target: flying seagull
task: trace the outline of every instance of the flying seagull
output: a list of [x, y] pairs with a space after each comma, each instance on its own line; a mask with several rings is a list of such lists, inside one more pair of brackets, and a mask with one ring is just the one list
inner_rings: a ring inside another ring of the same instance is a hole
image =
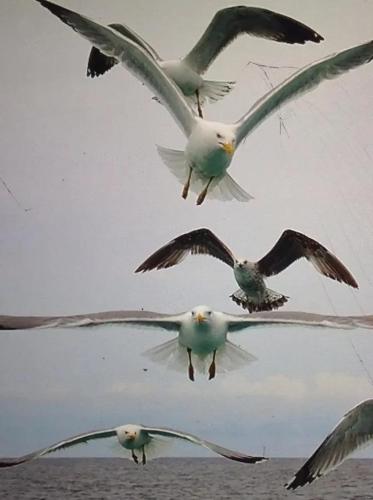
[[[234, 6], [217, 11], [204, 33], [189, 53], [183, 58], [179, 60], [163, 60], [152, 47], [130, 28], [124, 24], [115, 23], [108, 26], [136, 43], [146, 51], [150, 57], [154, 59], [165, 72], [180, 88], [184, 95], [192, 104], [196, 104], [200, 116], [202, 117], [201, 106], [206, 99], [214, 102], [224, 97], [232, 89], [234, 82], [227, 82], [205, 80], [202, 76], [220, 53], [240, 35], [246, 34], [279, 42], [291, 44], [303, 44], [308, 41], [319, 43], [323, 40], [322, 36], [304, 24], [285, 15], [262, 8], [242, 6]], [[120, 62], [120, 58], [105, 55], [98, 48], [92, 47], [89, 57], [87, 71], [87, 76], [94, 77], [102, 75]]]
[[265, 285], [264, 278], [278, 274], [298, 259], [304, 257], [311, 262], [317, 271], [330, 278], [347, 284], [358, 289], [356, 281], [347, 269], [337, 258], [318, 242], [301, 233], [289, 229], [285, 230], [273, 248], [259, 261], [253, 262], [235, 257], [231, 250], [212, 232], [208, 229], [202, 228], [181, 235], [172, 240], [154, 253], [136, 269], [135, 273], [171, 267], [181, 262], [189, 254], [207, 254], [220, 260], [233, 268], [235, 278], [240, 288], [230, 296], [233, 301], [250, 312], [277, 309], [287, 302], [288, 297], [270, 289]]
[[177, 370], [188, 370], [189, 378], [193, 381], [195, 370], [201, 373], [208, 372], [210, 380], [219, 371], [228, 371], [236, 369], [255, 360], [254, 356], [231, 342], [227, 338], [228, 334], [239, 332], [247, 328], [265, 326], [303, 326], [345, 329], [360, 328], [373, 329], [373, 315], [359, 316], [331, 316], [300, 312], [268, 312], [234, 315], [212, 310], [209, 306], [200, 305], [184, 313], [168, 314], [145, 311], [114, 311], [68, 316], [33, 316], [29, 317], [13, 316], [0, 316], [0, 330], [20, 330], [37, 328], [86, 327], [115, 324], [162, 330], [177, 333], [177, 337], [151, 349], [146, 353], [151, 360]]
[[367, 445], [373, 440], [373, 399], [369, 399], [360, 403], [347, 412], [341, 420], [313, 454], [289, 482], [285, 485], [287, 489], [292, 490], [312, 482], [327, 474], [345, 461], [354, 451]]
[[187, 138], [186, 148], [183, 152], [158, 146], [159, 154], [170, 170], [183, 185], [182, 198], [187, 198], [189, 189], [198, 194], [197, 205], [201, 205], [208, 194], [210, 198], [222, 200], [236, 200], [246, 202], [253, 198], [227, 173], [235, 151], [244, 139], [263, 121], [282, 105], [294, 98], [316, 87], [322, 80], [334, 78], [347, 71], [370, 61], [373, 57], [373, 41], [360, 45], [325, 58], [321, 61], [312, 63], [295, 73], [260, 99], [236, 122], [232, 124], [203, 120], [194, 113], [177, 85], [171, 80], [153, 57], [139, 45], [112, 28], [101, 25], [90, 19], [46, 0], [36, 0], [107, 56], [113, 57], [119, 61], [142, 82], [148, 86], [156, 96], [167, 108]]
[[115, 428], [93, 431], [68, 438], [45, 448], [20, 457], [8, 459], [0, 459], [0, 467], [9, 467], [22, 464], [53, 452], [69, 448], [79, 444], [86, 443], [92, 440], [100, 439], [104, 439], [116, 437], [120, 445], [125, 449], [131, 451], [131, 456], [135, 463], [139, 464], [139, 458], [138, 454], [141, 454], [141, 463], [145, 465], [147, 458], [146, 453], [150, 447], [154, 451], [158, 444], [156, 438], [174, 438], [183, 440], [206, 448], [222, 456], [231, 460], [251, 464], [268, 460], [267, 458], [258, 456], [252, 456], [230, 450], [190, 434], [167, 428], [160, 428], [148, 427], [141, 425], [127, 424]]

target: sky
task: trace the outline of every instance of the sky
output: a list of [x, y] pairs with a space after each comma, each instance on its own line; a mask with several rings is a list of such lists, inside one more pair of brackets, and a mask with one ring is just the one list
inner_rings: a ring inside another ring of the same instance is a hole
[[[235, 253], [255, 260], [266, 254], [286, 227], [301, 231], [323, 243], [345, 263], [360, 284], [358, 292], [319, 276], [305, 260], [267, 281], [271, 288], [292, 297], [283, 309], [341, 315], [373, 313], [372, 145], [373, 64], [367, 65], [323, 85], [285, 107], [252, 133], [236, 154], [229, 172], [255, 199], [249, 203], [208, 201], [196, 208], [194, 195], [184, 202], [181, 197], [181, 188], [157, 155], [155, 144], [182, 150], [186, 142], [170, 115], [134, 77], [119, 66], [102, 78], [90, 80], [85, 75], [90, 45], [34, 1], [2, 0], [0, 29], [2, 77], [0, 149], [3, 157], [0, 166], [0, 313], [23, 315], [75, 314], [118, 309], [140, 309], [176, 313], [203, 304], [234, 314], [241, 311], [228, 297], [237, 288], [230, 270], [214, 259], [198, 255], [169, 270], [136, 275], [132, 271], [151, 253], [178, 234], [200, 227], [210, 227]], [[129, 423], [174, 427], [252, 454], [266, 450], [269, 456], [308, 456], [348, 408], [373, 394], [367, 372], [373, 364], [373, 340], [366, 331], [342, 332], [293, 328], [255, 328], [230, 336], [235, 342], [258, 358], [257, 362], [208, 382], [201, 374], [193, 384], [185, 376], [149, 362], [141, 353], [173, 336], [165, 333], [113, 326], [84, 330], [53, 330], [4, 333], [0, 335], [0, 455], [9, 456], [25, 453], [79, 432]], [[276, 10], [304, 22], [324, 36], [324, 43], [292, 46], [246, 37], [238, 39], [218, 58], [207, 74], [208, 79], [237, 80], [236, 89], [222, 101], [206, 108], [207, 118], [230, 122], [237, 120], [271, 85], [263, 72], [249, 61], [284, 67], [266, 71], [272, 84], [280, 82], [297, 68], [327, 55], [372, 39], [373, 0], [316, 0], [312, 2], [257, 0], [254, 5]], [[233, 4], [224, 0], [199, 1], [61, 0], [63, 5], [103, 23], [124, 21], [145, 39], [166, 59], [179, 58], [188, 52], [217, 10]], [[111, 454], [102, 443], [66, 452], [66, 456]], [[177, 455], [206, 453], [184, 446], [173, 449]], [[280, 132], [280, 116], [287, 129]]]

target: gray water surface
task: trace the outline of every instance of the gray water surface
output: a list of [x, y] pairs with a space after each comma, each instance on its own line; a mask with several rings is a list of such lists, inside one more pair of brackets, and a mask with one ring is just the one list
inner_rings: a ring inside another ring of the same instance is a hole
[[173, 500], [178, 499], [229, 499], [233, 498], [254, 499], [276, 499], [299, 498], [313, 500], [338, 500], [349, 499], [364, 500], [373, 499], [373, 459], [349, 460], [338, 469], [327, 476], [312, 484], [292, 492], [285, 490], [283, 485], [303, 463], [303, 459], [273, 459], [265, 463], [254, 465], [239, 464], [222, 459], [206, 458], [173, 458], [153, 460], [144, 467], [135, 465], [128, 460], [113, 458], [81, 459], [39, 459], [26, 465], [0, 471], [0, 498], [16, 500], [91, 499]]

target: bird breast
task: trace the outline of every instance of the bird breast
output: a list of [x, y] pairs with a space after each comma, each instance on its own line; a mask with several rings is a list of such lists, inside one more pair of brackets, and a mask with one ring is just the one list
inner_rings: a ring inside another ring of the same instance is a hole
[[199, 323], [194, 321], [185, 325], [180, 329], [179, 338], [179, 343], [185, 347], [190, 349], [197, 354], [206, 354], [212, 352], [220, 346], [225, 343], [226, 338], [227, 328], [208, 322], [203, 322]]
[[209, 178], [212, 177], [219, 177], [224, 175], [232, 159], [232, 155], [228, 155], [224, 149], [219, 146], [218, 141], [216, 137], [216, 133], [212, 131], [208, 121], [200, 120], [194, 128], [189, 138], [185, 151], [185, 156], [189, 165], [192, 165], [194, 171], [203, 177]]
[[243, 265], [241, 268], [237, 263], [234, 267], [234, 272], [235, 278], [238, 284], [242, 290], [251, 293], [260, 292], [264, 290], [265, 286], [264, 281], [259, 273], [255, 269], [252, 264], [248, 263], [249, 264]]

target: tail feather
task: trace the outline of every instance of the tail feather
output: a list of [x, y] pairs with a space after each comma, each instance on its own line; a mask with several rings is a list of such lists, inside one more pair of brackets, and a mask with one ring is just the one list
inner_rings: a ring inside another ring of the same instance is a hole
[[[227, 172], [223, 177], [215, 178], [211, 184], [207, 194], [207, 198], [223, 201], [227, 201], [236, 200], [242, 202], [247, 202], [254, 198], [242, 188]], [[158, 152], [162, 160], [179, 182], [184, 186], [189, 174], [189, 167], [185, 159], [185, 155], [184, 151], [170, 149], [161, 146], [157, 146]], [[196, 194], [200, 193], [208, 183], [209, 179], [198, 174], [194, 171], [191, 178], [190, 190]]]
[[[178, 338], [172, 340], [161, 344], [145, 352], [144, 355], [155, 363], [166, 365], [170, 369], [180, 372], [187, 373], [189, 363], [187, 349], [179, 343]], [[227, 342], [217, 350], [215, 361], [216, 363], [216, 372], [221, 373], [237, 369], [252, 362], [256, 361], [256, 357], [229, 341], [225, 341]], [[192, 363], [197, 373], [206, 374], [212, 361], [212, 352], [205, 354], [200, 354], [192, 353]]]
[[231, 92], [235, 85], [235, 82], [221, 81], [216, 81], [204, 80], [203, 86], [201, 87], [200, 92], [202, 99], [206, 99], [212, 103], [224, 98], [227, 94]]
[[278, 308], [282, 306], [288, 301], [288, 297], [281, 294], [270, 289], [267, 289], [265, 295], [264, 300], [257, 297], [248, 296], [243, 290], [239, 289], [230, 296], [234, 302], [251, 313], [251, 312], [270, 311]]

